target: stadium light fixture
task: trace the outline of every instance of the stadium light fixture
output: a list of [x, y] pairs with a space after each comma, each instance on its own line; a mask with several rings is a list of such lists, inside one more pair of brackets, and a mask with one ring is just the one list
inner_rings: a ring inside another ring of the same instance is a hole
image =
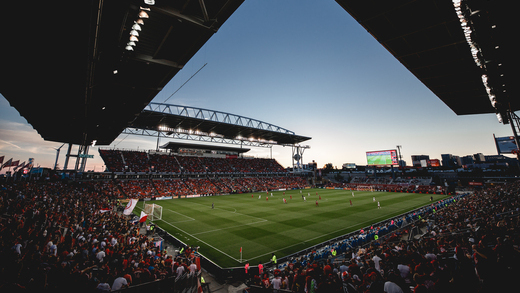
[[129, 51], [133, 51], [133, 49], [134, 51], [133, 46], [128, 45], [124, 48]]
[[501, 114], [500, 113], [496, 113], [497, 118], [499, 122], [499, 123], [503, 123], [503, 119]]
[[155, 0], [144, 0], [144, 3], [148, 5], [155, 5]]
[[134, 24], [132, 27], [132, 30], [139, 31], [141, 31], [142, 30], [139, 24], [135, 23]]
[[141, 26], [145, 24], [143, 19], [140, 18], [136, 20], [135, 23]]
[[129, 39], [131, 42], [137, 42], [140, 40], [135, 36], [131, 35]]
[[144, 19], [145, 19], [149, 18], [148, 14], [144, 11], [140, 11], [139, 14], [139, 18]]
[[131, 30], [130, 33], [130, 35], [135, 36], [139, 36], [139, 35], [138, 31], [134, 30]]

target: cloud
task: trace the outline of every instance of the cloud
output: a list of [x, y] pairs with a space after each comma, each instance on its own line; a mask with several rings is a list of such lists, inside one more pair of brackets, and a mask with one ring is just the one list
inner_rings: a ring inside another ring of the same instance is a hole
[[7, 144], [15, 147], [19, 149], [20, 149], [22, 148], [17, 145], [13, 143], [0, 139], [0, 144], [1, 142], [0, 147], [0, 149], [2, 149], [2, 145], [1, 144]]

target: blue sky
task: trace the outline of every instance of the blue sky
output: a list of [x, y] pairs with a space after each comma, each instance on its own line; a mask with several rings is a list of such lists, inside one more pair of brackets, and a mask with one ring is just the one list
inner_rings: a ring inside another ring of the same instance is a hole
[[[404, 159], [410, 164], [412, 155], [426, 154], [439, 159], [441, 154], [448, 153], [462, 156], [479, 152], [488, 155], [497, 154], [492, 135], [507, 136], [512, 134], [510, 126], [499, 124], [494, 114], [458, 116], [418, 80], [345, 11], [333, 0], [320, 1], [304, 0], [246, 0], [242, 5], [217, 32], [155, 98], [153, 102], [164, 102], [221, 111], [257, 119], [289, 129], [300, 135], [309, 136], [312, 140], [302, 143], [311, 147], [304, 152], [304, 163], [315, 160], [320, 167], [329, 162], [340, 168], [343, 163], [366, 164], [365, 151], [393, 149], [401, 144]], [[2, 96], [0, 100], [0, 155], [24, 161], [31, 157], [42, 166], [53, 167], [58, 143], [44, 141]], [[145, 150], [156, 148], [156, 138], [120, 135], [110, 147]], [[271, 154], [285, 167], [291, 165], [291, 148], [274, 147]], [[96, 157], [88, 162], [87, 169], [100, 171], [103, 164], [96, 147], [90, 150]], [[270, 149], [254, 148], [248, 154], [259, 157], [270, 157]], [[173, 96], [170, 95], [206, 63], [205, 67]], [[63, 146], [59, 162], [60, 167], [65, 162]]]

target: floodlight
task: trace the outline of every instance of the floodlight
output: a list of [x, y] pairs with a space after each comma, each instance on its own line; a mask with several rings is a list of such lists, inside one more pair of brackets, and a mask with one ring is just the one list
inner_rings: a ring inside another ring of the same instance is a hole
[[137, 37], [133, 35], [131, 35], [129, 39], [131, 42], [138, 42], [139, 41]]
[[501, 114], [500, 113], [496, 113], [497, 118], [499, 122], [499, 123], [503, 123], [503, 119]]
[[127, 43], [127, 45], [132, 46], [136, 46], [136, 43], [133, 41], [131, 41]]
[[144, 3], [148, 5], [155, 5], [155, 0], [144, 0]]
[[140, 24], [139, 26], [136, 22], [132, 27], [132, 29], [137, 31], [141, 31], [141, 29]]
[[139, 18], [149, 18], [148, 14], [144, 11], [140, 11], [139, 14]]
[[129, 45], [124, 48], [129, 51], [133, 51], [134, 50], [132, 46]]
[[144, 25], [144, 23], [143, 19], [139, 19], [141, 18], [137, 19], [138, 20], [134, 22], [139, 25]]
[[130, 33], [130, 35], [135, 36], [139, 36], [139, 33], [135, 30], [131, 30]]

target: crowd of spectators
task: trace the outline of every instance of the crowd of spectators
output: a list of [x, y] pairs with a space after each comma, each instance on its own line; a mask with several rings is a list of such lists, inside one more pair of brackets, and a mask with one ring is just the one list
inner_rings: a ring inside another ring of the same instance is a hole
[[164, 172], [197, 174], [216, 173], [220, 174], [243, 173], [276, 173], [285, 172], [284, 168], [274, 159], [223, 157], [194, 156], [194, 155], [166, 153], [150, 153], [142, 151], [133, 151], [110, 149], [100, 149], [99, 151], [108, 171], [113, 172]]
[[[431, 292], [503, 292], [514, 291], [516, 287], [515, 277], [520, 273], [520, 234], [518, 228], [520, 221], [520, 181], [508, 184], [501, 184], [477, 191], [472, 194], [455, 196], [440, 202], [433, 203], [400, 219], [393, 219], [367, 231], [359, 231], [344, 240], [274, 266], [274, 271], [264, 272], [253, 271], [248, 274], [251, 287], [256, 286], [275, 290], [283, 289], [295, 292]], [[390, 225], [400, 226], [407, 223], [422, 226], [423, 234], [409, 241], [397, 230], [390, 229]], [[366, 243], [366, 239], [377, 239]], [[385, 233], [381, 233], [382, 229], [386, 229]]]
[[191, 250], [186, 250], [187, 254], [174, 256], [174, 251], [167, 251], [157, 244], [154, 239], [140, 232], [140, 224], [117, 211], [118, 198], [103, 191], [107, 186], [107, 182], [19, 182], [0, 184], [0, 260], [0, 292], [109, 292], [152, 281], [175, 277], [176, 283], [180, 278], [200, 271], [200, 266]]
[[274, 176], [272, 177], [236, 177], [238, 178], [224, 177], [184, 178], [166, 179], [117, 180], [113, 182], [116, 190], [121, 190], [117, 194], [119, 198], [153, 198], [163, 196], [169, 196], [180, 197], [192, 195], [217, 195], [224, 194], [253, 192], [284, 189], [291, 189], [302, 188], [306, 186], [306, 179], [298, 176]]
[[434, 194], [446, 194], [446, 186], [432, 185], [430, 183], [432, 178], [420, 179], [400, 178], [400, 177], [393, 180], [388, 178], [377, 180], [372, 180], [365, 177], [358, 177], [353, 178], [350, 183], [342, 182], [335, 182], [329, 181], [324, 184], [324, 187], [333, 188], [338, 188], [366, 190], [368, 188], [384, 191], [395, 192], [421, 193]]

